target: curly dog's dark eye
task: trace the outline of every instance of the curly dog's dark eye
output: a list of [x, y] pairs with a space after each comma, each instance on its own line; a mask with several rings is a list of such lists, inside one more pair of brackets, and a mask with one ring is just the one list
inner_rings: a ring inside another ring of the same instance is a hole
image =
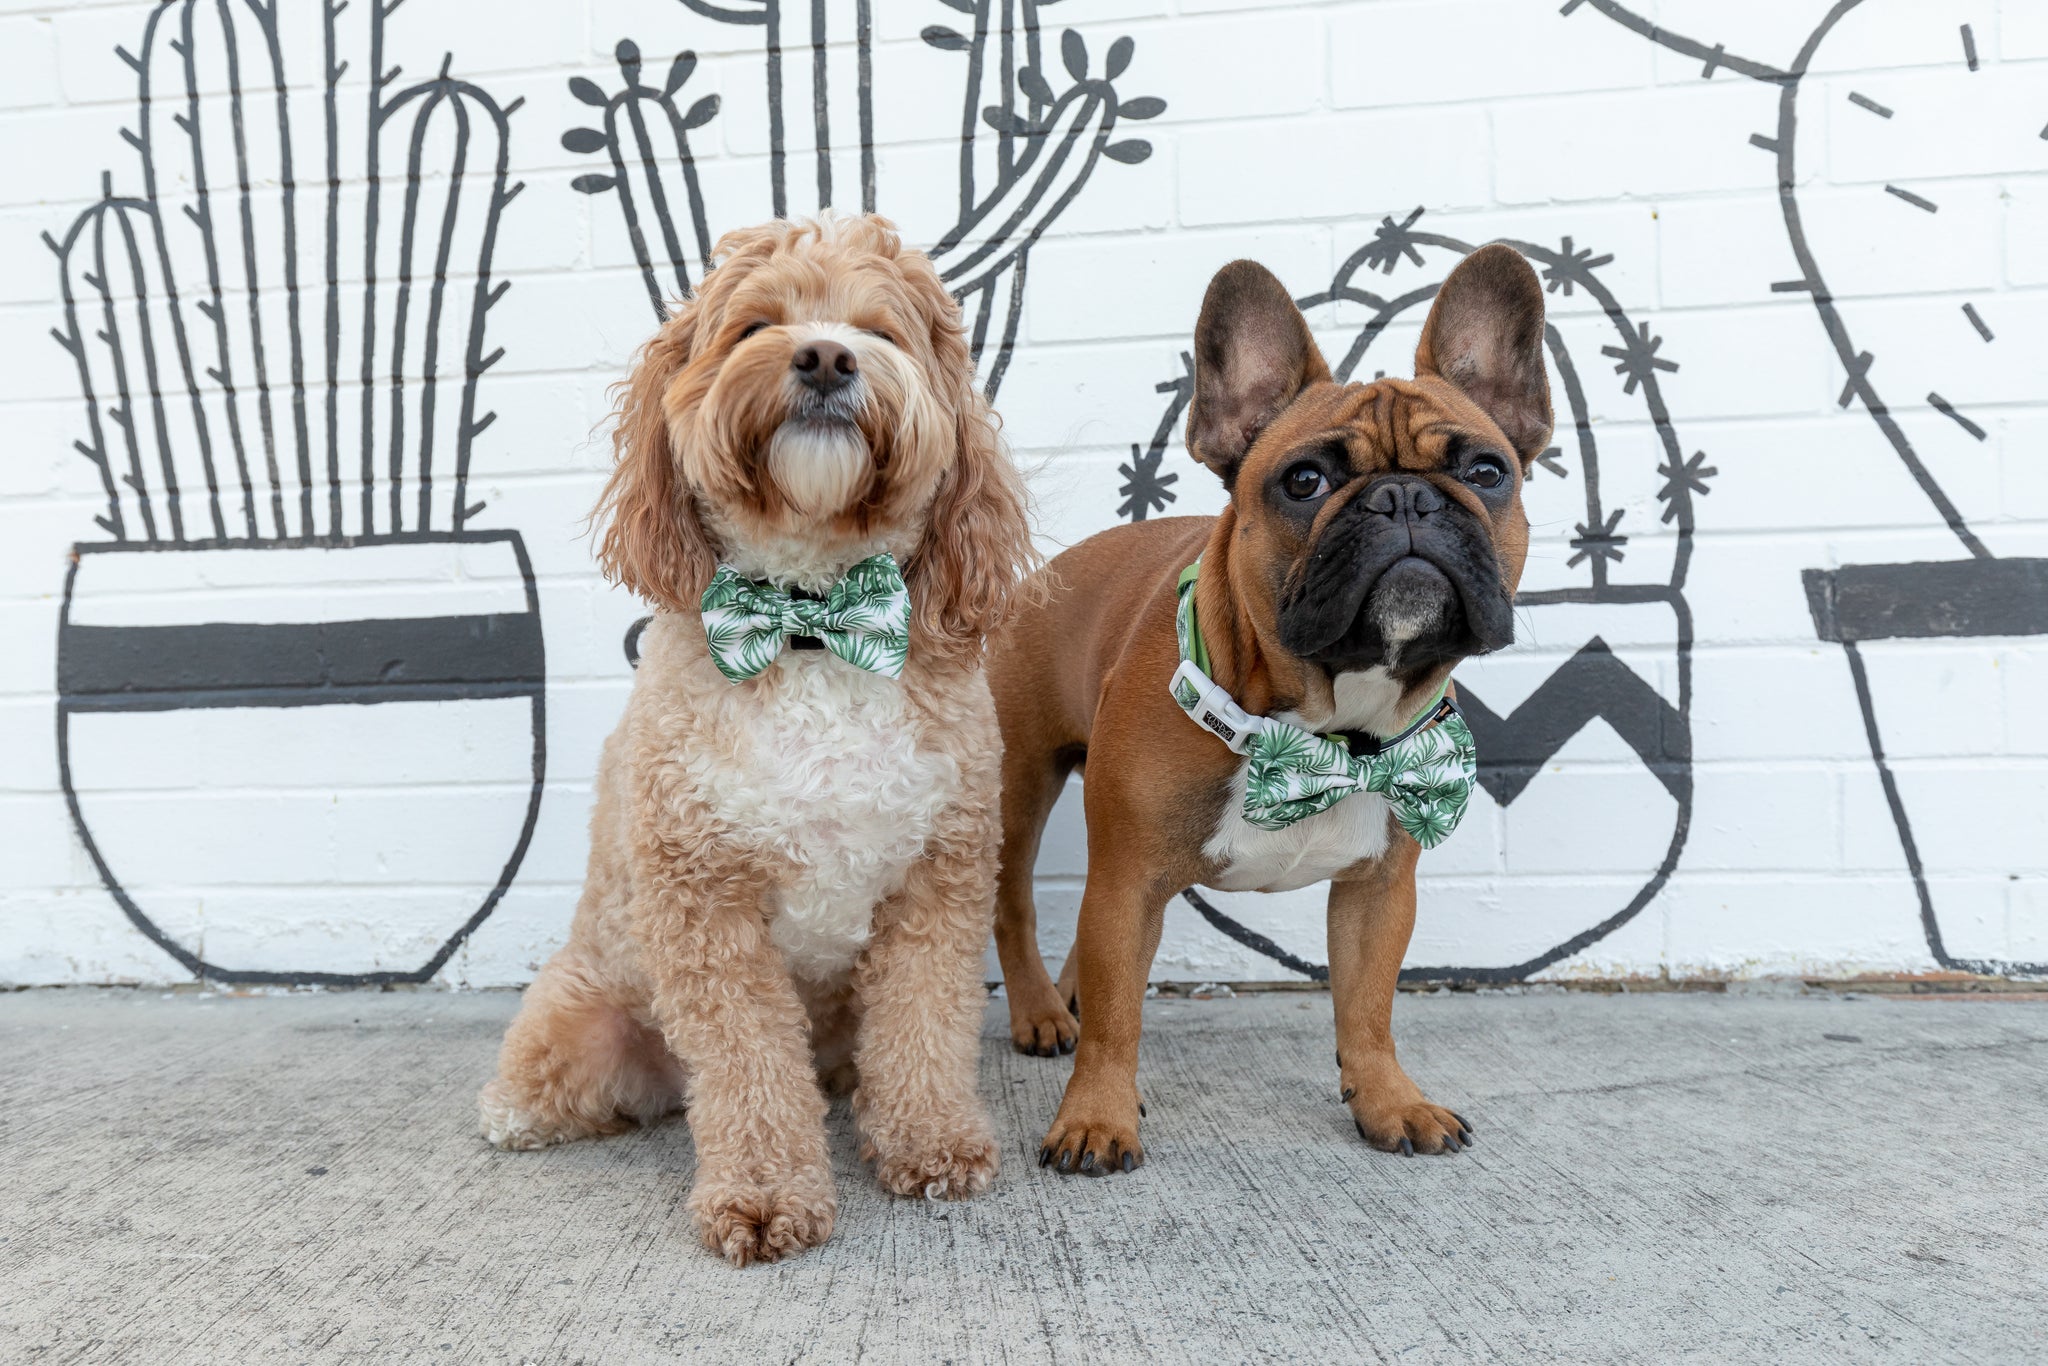
[[756, 321], [747, 325], [742, 331], [739, 339], [743, 341], [754, 336], [772, 325], [765, 321]]

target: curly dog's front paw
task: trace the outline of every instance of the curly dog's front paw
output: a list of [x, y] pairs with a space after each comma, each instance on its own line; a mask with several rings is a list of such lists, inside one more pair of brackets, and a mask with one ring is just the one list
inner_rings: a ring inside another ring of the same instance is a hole
[[879, 1184], [892, 1194], [931, 1199], [967, 1199], [991, 1188], [1001, 1166], [998, 1149], [992, 1134], [985, 1124], [970, 1132], [894, 1144], [886, 1151], [870, 1150]]
[[822, 1244], [832, 1232], [836, 1218], [836, 1198], [828, 1171], [800, 1171], [779, 1181], [759, 1182], [743, 1177], [700, 1180], [689, 1200], [705, 1246], [739, 1268], [758, 1262], [774, 1262]]

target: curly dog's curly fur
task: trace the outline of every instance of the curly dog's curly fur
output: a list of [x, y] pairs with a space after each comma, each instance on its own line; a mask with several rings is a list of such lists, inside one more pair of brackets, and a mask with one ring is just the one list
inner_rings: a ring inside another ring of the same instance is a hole
[[[975, 380], [957, 306], [926, 259], [877, 217], [740, 230], [720, 242], [717, 267], [642, 351], [620, 403], [601, 557], [608, 575], [656, 604], [625, 716], [606, 744], [597, 783], [589, 870], [567, 943], [538, 975], [504, 1041], [498, 1075], [479, 1096], [485, 1136], [503, 1148], [526, 1148], [617, 1131], [686, 1104], [699, 1164], [690, 1205], [706, 1244], [738, 1265], [790, 1255], [829, 1237], [837, 1207], [825, 1146], [823, 1086], [856, 1085], [853, 1109], [880, 1183], [896, 1194], [963, 1197], [988, 1188], [999, 1159], [974, 1076], [999, 832], [1000, 743], [981, 653], [1033, 559], [1021, 488]], [[718, 564], [789, 587], [821, 592], [853, 564], [886, 549], [902, 563], [914, 606], [907, 667], [899, 681], [865, 672], [823, 650], [787, 650], [758, 677], [732, 684], [712, 664], [696, 603]], [[858, 374], [825, 406], [794, 370], [809, 346]]]

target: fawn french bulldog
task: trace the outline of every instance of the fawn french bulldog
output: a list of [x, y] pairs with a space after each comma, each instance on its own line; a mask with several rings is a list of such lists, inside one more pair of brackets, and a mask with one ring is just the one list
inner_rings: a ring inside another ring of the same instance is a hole
[[[1477, 761], [1448, 683], [1457, 662], [1512, 642], [1512, 605], [1529, 541], [1521, 484], [1551, 433], [1542, 287], [1515, 251], [1494, 245], [1471, 254], [1442, 285], [1419, 340], [1413, 378], [1337, 385], [1287, 290], [1256, 262], [1235, 261], [1213, 277], [1197, 325], [1187, 450], [1222, 479], [1232, 499], [1219, 517], [1153, 520], [1104, 531], [1057, 557], [989, 657], [1003, 744], [1003, 847], [995, 927], [1017, 1048], [1044, 1055], [1077, 1049], [1073, 1075], [1039, 1157], [1062, 1172], [1129, 1171], [1143, 1160], [1136, 1074], [1143, 998], [1168, 899], [1187, 886], [1279, 891], [1329, 879], [1328, 936], [1342, 1094], [1365, 1141], [1386, 1151], [1456, 1152], [1472, 1138], [1462, 1118], [1427, 1099], [1396, 1062], [1391, 1002], [1415, 916], [1417, 861], [1462, 815]], [[1043, 826], [1069, 772], [1085, 767], [1088, 873], [1075, 947], [1056, 987], [1036, 947], [1031, 878]]]

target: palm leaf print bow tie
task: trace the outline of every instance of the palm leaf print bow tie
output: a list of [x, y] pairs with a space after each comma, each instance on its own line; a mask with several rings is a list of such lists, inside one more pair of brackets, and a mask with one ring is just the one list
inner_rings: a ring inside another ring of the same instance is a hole
[[799, 597], [780, 587], [746, 579], [730, 566], [720, 565], [700, 602], [707, 643], [715, 665], [728, 680], [737, 683], [759, 675], [778, 657], [789, 637], [813, 637], [833, 654], [859, 668], [892, 678], [900, 677], [906, 664], [911, 607], [907, 587], [895, 559], [885, 551], [853, 565], [822, 599]]
[[1193, 588], [1200, 561], [1182, 571], [1176, 622], [1182, 660], [1170, 685], [1176, 701], [1194, 720], [1248, 759], [1243, 818], [1262, 829], [1282, 829], [1361, 791], [1384, 795], [1399, 825], [1426, 850], [1442, 842], [1456, 827], [1467, 808], [1477, 772], [1474, 740], [1457, 704], [1441, 692], [1406, 729], [1391, 739], [1316, 734], [1290, 724], [1247, 713], [1209, 677], [1207, 653], [1195, 618]]

